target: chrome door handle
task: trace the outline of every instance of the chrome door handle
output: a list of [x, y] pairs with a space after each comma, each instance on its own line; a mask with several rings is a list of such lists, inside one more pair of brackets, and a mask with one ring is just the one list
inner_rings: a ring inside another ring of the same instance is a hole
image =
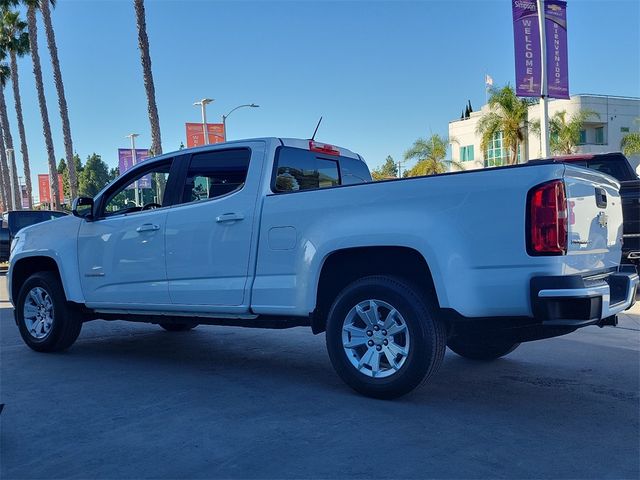
[[236, 213], [227, 213], [216, 217], [216, 222], [220, 223], [227, 222], [236, 221], [240, 221], [244, 219], [244, 215]]
[[155, 224], [144, 224], [136, 228], [137, 233], [138, 232], [146, 232], [155, 231], [159, 230], [159, 226]]

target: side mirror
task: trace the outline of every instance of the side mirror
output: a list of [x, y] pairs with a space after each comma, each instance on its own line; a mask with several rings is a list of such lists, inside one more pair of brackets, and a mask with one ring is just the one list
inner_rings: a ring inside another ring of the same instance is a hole
[[72, 206], [72, 215], [89, 220], [93, 219], [93, 211], [94, 203], [93, 198], [87, 197], [79, 197], [74, 200]]

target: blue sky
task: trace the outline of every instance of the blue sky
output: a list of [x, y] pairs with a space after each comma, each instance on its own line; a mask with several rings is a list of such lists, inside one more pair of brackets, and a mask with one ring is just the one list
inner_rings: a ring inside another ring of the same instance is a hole
[[[265, 136], [310, 137], [320, 115], [325, 116], [317, 139], [349, 148], [362, 154], [372, 168], [391, 154], [397, 161], [417, 137], [437, 133], [446, 135], [448, 121], [458, 118], [468, 98], [476, 108], [484, 102], [484, 74], [489, 72], [498, 86], [514, 80], [511, 4], [508, 0], [478, 1], [192, 1], [146, 0], [147, 19], [164, 151], [176, 150], [185, 138], [184, 121], [200, 121], [200, 112], [192, 103], [203, 96], [217, 99], [207, 110], [211, 122], [238, 104], [256, 102], [261, 108], [237, 110], [228, 120], [229, 139]], [[132, 1], [59, 0], [53, 16], [69, 107], [74, 149], [84, 159], [95, 151], [110, 165], [117, 165], [117, 148], [127, 146], [126, 133], [139, 132], [138, 147], [149, 147], [150, 136]], [[640, 2], [568, 0], [570, 92], [640, 96]], [[20, 59], [20, 83], [34, 183], [37, 173], [47, 173], [46, 157], [30, 57]], [[58, 110], [44, 33], [40, 22], [40, 47], [57, 159], [64, 155]], [[15, 145], [19, 144], [12, 93], [9, 85], [6, 94]]]

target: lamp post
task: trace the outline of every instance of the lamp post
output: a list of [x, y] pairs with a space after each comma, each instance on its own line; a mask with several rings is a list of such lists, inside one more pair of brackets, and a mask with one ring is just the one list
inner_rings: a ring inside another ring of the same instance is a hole
[[224, 134], [224, 138], [225, 142], [227, 140], [226, 125], [226, 120], [230, 114], [237, 110], [241, 108], [247, 107], [252, 108], [257, 108], [260, 106], [254, 103], [250, 103], [252, 104], [246, 104], [240, 105], [234, 108], [225, 115], [222, 116], [223, 130]]
[[[135, 166], [137, 164], [137, 160], [135, 144], [135, 138], [140, 135], [136, 133], [132, 133], [124, 137], [126, 138], [130, 138], [131, 144], [132, 162], [132, 166]], [[140, 200], [139, 191], [139, 185], [137, 179], [134, 184], [134, 195], [136, 206], [139, 207], [141, 206], [139, 200]], [[125, 172], [120, 172], [123, 173]]]
[[547, 158], [549, 155], [550, 142], [549, 133], [548, 108], [548, 101], [547, 97], [548, 93], [547, 68], [547, 56], [545, 24], [545, 2], [542, 0], [537, 0], [538, 17], [541, 51], [541, 85], [540, 100], [541, 116], [540, 120], [541, 140], [541, 158]]
[[206, 105], [213, 102], [214, 99], [207, 98], [203, 98], [202, 100], [194, 102], [193, 106], [201, 106], [201, 111], [203, 128], [204, 140], [204, 145], [210, 144], [209, 143], [206, 116]]

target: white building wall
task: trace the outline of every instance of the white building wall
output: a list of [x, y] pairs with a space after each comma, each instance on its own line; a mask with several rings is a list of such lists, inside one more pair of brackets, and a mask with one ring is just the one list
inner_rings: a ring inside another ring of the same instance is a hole
[[[630, 132], [640, 131], [640, 99], [635, 98], [593, 95], [576, 95], [567, 100], [553, 100], [549, 102], [549, 117], [553, 116], [557, 112], [566, 110], [568, 118], [582, 109], [591, 110], [598, 113], [599, 117], [592, 117], [585, 124], [586, 144], [577, 146], [575, 153], [601, 153], [615, 151], [620, 151], [620, 142], [626, 133], [625, 128]], [[453, 121], [449, 123], [449, 137], [457, 139], [459, 143], [452, 143], [452, 159], [460, 162], [460, 146], [474, 145], [474, 162], [462, 162], [467, 169], [484, 168], [484, 153], [480, 148], [480, 136], [476, 134], [477, 124], [483, 113], [488, 112], [488, 106], [484, 105], [480, 112], [473, 112], [469, 119]], [[539, 136], [529, 131], [527, 140], [521, 160], [540, 158], [541, 145]], [[529, 122], [540, 118], [540, 105], [532, 105], [529, 109]], [[596, 130], [599, 126], [604, 128], [604, 139], [602, 143], [596, 142]], [[640, 161], [640, 156], [634, 156], [629, 159], [638, 172]]]
[[[449, 123], [449, 137], [451, 144], [451, 148], [452, 160], [458, 162], [462, 163], [467, 170], [484, 168], [484, 157], [480, 147], [481, 138], [475, 132], [479, 120], [483, 113], [489, 110], [485, 105], [484, 111], [478, 112], [472, 112], [469, 119], [461, 120]], [[462, 162], [461, 159], [461, 147], [473, 145], [474, 156], [474, 160]]]

